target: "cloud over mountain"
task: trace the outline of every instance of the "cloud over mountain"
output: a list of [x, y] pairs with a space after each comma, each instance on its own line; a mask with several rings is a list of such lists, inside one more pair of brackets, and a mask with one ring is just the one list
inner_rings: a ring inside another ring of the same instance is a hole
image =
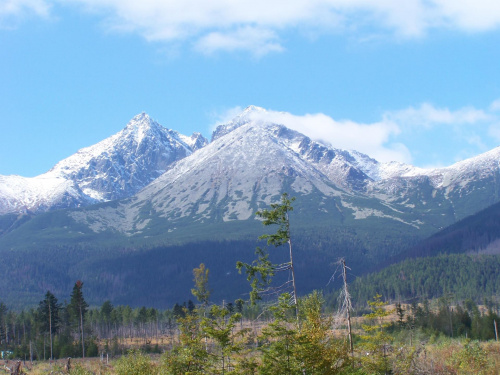
[[[370, 122], [363, 122], [352, 119], [337, 119], [322, 113], [298, 115], [271, 110], [263, 111], [255, 111], [250, 114], [253, 120], [259, 120], [282, 124], [306, 135], [315, 140], [340, 148], [350, 150], [356, 150], [369, 155], [382, 162], [397, 161], [405, 163], [412, 163], [415, 154], [421, 152], [415, 145], [414, 141], [417, 137], [443, 139], [455, 138], [462, 146], [453, 150], [456, 162], [472, 156], [472, 152], [467, 147], [472, 147], [478, 152], [483, 152], [489, 149], [488, 138], [500, 139], [500, 117], [496, 109], [499, 101], [494, 101], [488, 108], [483, 109], [470, 106], [454, 109], [439, 107], [430, 103], [423, 103], [418, 106], [412, 106], [402, 109], [383, 112], [377, 120]], [[242, 107], [234, 107], [217, 116], [217, 123], [224, 123], [242, 111]], [[436, 159], [431, 163], [435, 166], [445, 164], [440, 160]]]

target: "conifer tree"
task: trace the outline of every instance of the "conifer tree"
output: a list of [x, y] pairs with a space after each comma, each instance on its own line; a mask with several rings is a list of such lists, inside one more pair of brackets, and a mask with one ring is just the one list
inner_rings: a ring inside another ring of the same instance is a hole
[[195, 287], [191, 289], [191, 293], [197, 298], [201, 305], [205, 308], [208, 306], [210, 294], [211, 292], [208, 286], [209, 268], [208, 270], [202, 262], [198, 268], [194, 268], [193, 272]]
[[0, 344], [4, 343], [4, 348], [6, 351], [7, 339], [7, 330], [6, 326], [7, 322], [7, 313], [8, 309], [4, 303], [0, 302]]
[[303, 368], [302, 374], [315, 375], [337, 374], [342, 373], [350, 367], [352, 363], [351, 358], [349, 358], [349, 347], [344, 340], [336, 338], [330, 331], [332, 326], [332, 318], [321, 313], [324, 302], [322, 294], [317, 290], [306, 296], [299, 301], [301, 317], [301, 331], [298, 335], [297, 355]]
[[83, 289], [83, 283], [79, 279], [75, 284], [72, 291], [70, 304], [68, 306], [68, 310], [70, 314], [70, 318], [77, 327], [80, 335], [82, 348], [82, 358], [85, 358], [85, 352], [84, 329], [84, 323], [85, 317], [88, 307], [88, 305], [83, 296], [82, 287]]
[[367, 302], [373, 312], [362, 316], [371, 324], [363, 324], [362, 327], [366, 334], [361, 335], [362, 341], [361, 345], [366, 351], [367, 355], [363, 356], [362, 360], [364, 367], [368, 370], [370, 374], [388, 374], [390, 371], [389, 350], [389, 344], [393, 338], [385, 330], [390, 324], [383, 319], [389, 315], [394, 311], [384, 308], [388, 304], [383, 301], [381, 294], [376, 294], [372, 300]]
[[260, 340], [263, 344], [259, 349], [262, 353], [262, 362], [258, 373], [265, 375], [283, 374], [298, 375], [303, 374], [303, 365], [300, 360], [298, 355], [299, 343], [299, 336], [297, 328], [291, 323], [295, 320], [293, 308], [289, 302], [291, 296], [287, 293], [283, 293], [279, 298], [278, 305], [271, 307], [274, 316], [274, 320], [262, 329]]
[[41, 325], [41, 331], [44, 333], [49, 333], [50, 341], [50, 359], [53, 359], [53, 336], [58, 330], [61, 321], [60, 316], [61, 305], [58, 302], [57, 298], [49, 291], [47, 291], [44, 300], [40, 301], [38, 309], [38, 314]]
[[236, 323], [242, 319], [241, 314], [238, 313], [232, 314], [227, 308], [214, 305], [210, 309], [210, 313], [208, 317], [204, 317], [201, 322], [202, 331], [214, 342], [214, 359], [215, 373], [219, 373], [224, 374], [229, 371], [230, 364], [234, 354], [239, 353], [243, 347], [240, 338], [244, 337], [250, 330], [246, 329], [234, 330]]
[[276, 233], [260, 235], [259, 239], [266, 240], [268, 245], [279, 247], [284, 245], [288, 245], [289, 255], [289, 262], [279, 265], [273, 264], [269, 259], [269, 255], [267, 251], [259, 247], [256, 249], [257, 259], [250, 264], [239, 261], [236, 266], [240, 272], [244, 267], [248, 280], [251, 284], [250, 299], [253, 305], [257, 299], [261, 299], [261, 293], [268, 288], [275, 273], [279, 271], [290, 271], [292, 288], [291, 295], [298, 323], [299, 311], [295, 275], [290, 227], [289, 212], [293, 211], [292, 204], [296, 198], [289, 198], [287, 193], [283, 193], [281, 197], [280, 203], [270, 204], [271, 208], [257, 211], [256, 215], [263, 219], [263, 226], [277, 225]]

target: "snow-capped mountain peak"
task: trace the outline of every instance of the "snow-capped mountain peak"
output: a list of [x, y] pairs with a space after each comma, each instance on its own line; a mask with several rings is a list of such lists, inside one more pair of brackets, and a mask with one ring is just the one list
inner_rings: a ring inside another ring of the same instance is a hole
[[[228, 206], [224, 219], [249, 217], [255, 207], [246, 201], [258, 202], [261, 197], [269, 198], [285, 187], [304, 194], [319, 192], [328, 197], [343, 196], [339, 206], [356, 211], [356, 218], [380, 215], [386, 209], [399, 213], [411, 207], [413, 214], [420, 209], [426, 211], [430, 205], [454, 207], [456, 201], [465, 197], [479, 207], [494, 203], [500, 193], [497, 183], [500, 179], [500, 148], [446, 168], [424, 169], [396, 162], [381, 163], [359, 152], [337, 149], [314, 141], [302, 134], [274, 122], [263, 108], [251, 106], [225, 124], [219, 125], [214, 132], [211, 144], [199, 133], [187, 136], [163, 127], [146, 113], [139, 113], [118, 133], [61, 161], [46, 174], [30, 179], [0, 175], [0, 214], [28, 210], [44, 211], [53, 208], [73, 207], [129, 197], [144, 189], [140, 194], [149, 203], [153, 199], [146, 194], [168, 188], [163, 196], [170, 204], [157, 202], [166, 216], [166, 208], [182, 211], [182, 217], [190, 215], [195, 206], [200, 217], [208, 217], [209, 196], [217, 203], [226, 202]], [[346, 201], [355, 199], [379, 203], [383, 209], [362, 209]], [[455, 215], [462, 218], [463, 213], [457, 209]]]
[[[193, 151], [206, 145], [208, 141], [200, 133], [189, 137], [163, 127], [144, 112], [134, 116], [123, 129], [114, 135], [92, 146], [81, 149], [71, 156], [57, 163], [49, 172], [31, 179], [14, 179], [14, 176], [2, 176], [5, 186], [18, 186], [14, 190], [10, 188], [0, 192], [0, 214], [27, 210], [38, 211], [48, 210], [52, 207], [64, 208], [129, 197], [158, 177], [174, 162], [190, 155]], [[57, 190], [54, 186], [46, 190], [47, 181], [51, 181], [52, 186], [58, 185]], [[48, 194], [53, 190], [60, 191], [58, 195]], [[37, 191], [36, 196], [32, 196], [32, 191]], [[40, 193], [47, 190], [47, 194]], [[64, 198], [64, 203], [60, 201]]]
[[140, 144], [144, 138], [151, 134], [156, 132], [160, 132], [163, 128], [147, 114], [143, 112], [143, 113], [137, 115], [133, 118], [130, 121], [123, 130], [123, 135], [128, 135], [133, 136], [136, 143]]
[[251, 105], [245, 108], [242, 113], [241, 113], [235, 117], [229, 122], [225, 124], [218, 125], [215, 130], [212, 134], [211, 142], [212, 142], [219, 138], [248, 123], [255, 120], [260, 117], [268, 111], [263, 108]]

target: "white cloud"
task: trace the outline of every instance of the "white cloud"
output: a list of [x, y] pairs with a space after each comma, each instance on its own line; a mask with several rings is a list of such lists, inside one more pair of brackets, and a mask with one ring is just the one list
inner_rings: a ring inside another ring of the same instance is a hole
[[[415, 157], [421, 159], [420, 166], [431, 165], [446, 165], [446, 160], [450, 160], [450, 155], [456, 155], [455, 160], [462, 160], [464, 155], [471, 156], [496, 146], [500, 139], [500, 118], [491, 110], [483, 110], [472, 107], [465, 107], [454, 110], [446, 108], [438, 108], [431, 104], [425, 103], [418, 106], [384, 113], [380, 120], [370, 123], [363, 123], [350, 120], [336, 120], [324, 114], [294, 115], [286, 112], [268, 111], [250, 111], [253, 120], [263, 120], [284, 125], [306, 135], [314, 140], [329, 144], [336, 148], [359, 151], [382, 162], [393, 161], [412, 163]], [[220, 114], [212, 116], [218, 124], [226, 123], [242, 113], [242, 107], [236, 107]], [[447, 153], [446, 157], [429, 155], [429, 142], [434, 147], [439, 147], [441, 152]]]
[[231, 108], [220, 111], [214, 111], [208, 114], [208, 117], [211, 119], [212, 123], [209, 130], [212, 132], [216, 129], [216, 127], [222, 124], [226, 124], [242, 113], [244, 109], [240, 106], [236, 106]]
[[235, 51], [240, 50], [253, 52], [256, 56], [261, 56], [271, 52], [279, 52], [284, 49], [277, 41], [277, 37], [274, 31], [251, 27], [245, 27], [234, 31], [224, 32], [213, 32], [199, 39], [196, 45], [196, 49], [206, 54], [210, 54], [220, 50], [231, 51]]
[[442, 21], [453, 27], [469, 31], [481, 31], [490, 30], [496, 28], [500, 25], [500, 2], [493, 0], [433, 0], [436, 11]]
[[489, 109], [494, 112], [499, 111], [500, 111], [500, 99], [496, 99], [496, 100], [492, 102]]
[[247, 50], [258, 55], [284, 50], [279, 41], [280, 36], [285, 30], [296, 29], [302, 32], [315, 34], [336, 31], [351, 33], [363, 38], [382, 32], [405, 38], [422, 36], [429, 30], [435, 28], [457, 29], [472, 32], [493, 30], [500, 26], [500, 2], [492, 0], [296, 0], [285, 2], [281, 0], [124, 0], [1, 0], [0, 5], [0, 21], [8, 17], [18, 17], [30, 13], [46, 17], [49, 13], [50, 5], [54, 3], [80, 5], [88, 11], [95, 12], [105, 17], [105, 24], [112, 29], [139, 33], [148, 40], [165, 41], [187, 41], [204, 53], [211, 53], [219, 49], [228, 51]]
[[33, 14], [37, 16], [44, 17], [48, 17], [50, 9], [50, 5], [48, 1], [42, 0], [0, 0], [0, 27], [10, 26], [14, 19], [22, 18], [28, 15]]
[[423, 103], [418, 108], [410, 107], [404, 110], [387, 112], [383, 115], [386, 120], [393, 121], [404, 125], [429, 127], [446, 124], [447, 125], [473, 124], [491, 120], [491, 115], [483, 110], [479, 110], [472, 107], [466, 107], [453, 111], [452, 111], [447, 108], [437, 108], [431, 104], [427, 103]]
[[[351, 150], [356, 150], [371, 156], [380, 161], [388, 161], [397, 160], [403, 162], [411, 162], [411, 156], [407, 147], [401, 143], [393, 142], [392, 138], [401, 131], [395, 123], [389, 122], [381, 122], [370, 124], [357, 123], [349, 120], [337, 121], [324, 114], [308, 114], [301, 116], [269, 110], [270, 111], [257, 111], [251, 112], [252, 120], [263, 120], [284, 125], [305, 135], [314, 140], [329, 144], [336, 148]], [[235, 107], [217, 116], [217, 124], [226, 123], [242, 112], [241, 107]]]
[[492, 30], [500, 26], [500, 2], [493, 0], [299, 0], [284, 2], [280, 0], [123, 0], [3, 0], [0, 6], [0, 16], [7, 14], [14, 15], [29, 11], [41, 15], [47, 15], [50, 4], [57, 2], [66, 6], [70, 4], [81, 6], [86, 10], [105, 17], [105, 25], [111, 29], [138, 33], [148, 40], [170, 42], [185, 42], [203, 53], [211, 53], [218, 50], [235, 51], [250, 51], [257, 55], [284, 50], [280, 40], [286, 30], [298, 30], [303, 33], [317, 35], [334, 31], [353, 34], [361, 39], [382, 33], [400, 38], [419, 37], [426, 34], [428, 30], [436, 28], [458, 29], [473, 32]]

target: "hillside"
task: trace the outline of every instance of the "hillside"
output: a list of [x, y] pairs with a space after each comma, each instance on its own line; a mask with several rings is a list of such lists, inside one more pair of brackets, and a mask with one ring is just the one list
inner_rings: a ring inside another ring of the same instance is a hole
[[389, 266], [378, 272], [369, 274], [356, 279], [350, 286], [351, 295], [356, 304], [362, 306], [376, 294], [381, 294], [385, 300], [398, 301], [406, 303], [447, 296], [456, 301], [462, 301], [469, 298], [477, 303], [483, 303], [485, 299], [500, 298], [500, 255], [481, 255], [451, 254], [420, 258], [415, 259], [411, 258]]
[[408, 257], [415, 257], [434, 256], [440, 254], [462, 253], [499, 254], [497, 243], [500, 236], [500, 202], [489, 207], [454, 224], [435, 234], [399, 255], [396, 259], [404, 259]]

